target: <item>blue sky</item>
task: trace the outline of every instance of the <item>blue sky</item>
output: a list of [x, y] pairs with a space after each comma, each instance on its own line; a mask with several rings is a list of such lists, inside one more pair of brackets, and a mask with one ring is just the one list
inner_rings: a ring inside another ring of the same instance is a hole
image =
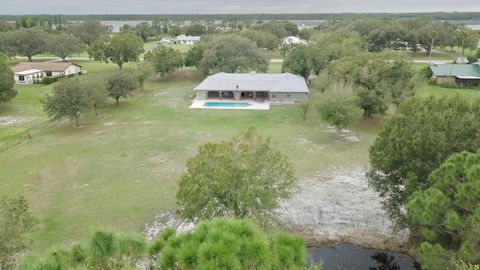
[[442, 11], [480, 11], [480, 0], [240, 0], [131, 0], [11, 0], [0, 0], [0, 14], [165, 14], [178, 13], [182, 14], [201, 13], [325, 13], [348, 12], [419, 12]]

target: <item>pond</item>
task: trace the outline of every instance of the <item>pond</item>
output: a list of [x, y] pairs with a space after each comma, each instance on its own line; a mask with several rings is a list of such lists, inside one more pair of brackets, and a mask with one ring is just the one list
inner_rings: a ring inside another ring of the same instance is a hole
[[339, 245], [335, 247], [314, 247], [308, 249], [309, 257], [310, 261], [314, 263], [324, 262], [322, 270], [418, 270], [422, 268], [411, 258], [397, 253], [380, 251], [372, 249], [366, 249], [353, 245]]

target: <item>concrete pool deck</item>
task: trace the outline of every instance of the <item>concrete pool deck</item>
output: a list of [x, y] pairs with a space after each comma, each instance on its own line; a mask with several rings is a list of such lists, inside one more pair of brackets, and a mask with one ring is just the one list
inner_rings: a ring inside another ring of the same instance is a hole
[[[206, 100], [193, 100], [192, 104], [189, 109], [210, 109], [233, 110], [269, 110], [270, 108], [270, 102], [266, 101], [267, 102], [259, 102], [252, 100], [242, 100], [238, 101], [225, 99], [222, 100], [218, 99], [210, 99]], [[230, 103], [246, 103], [251, 104], [247, 107], [208, 107], [204, 105], [207, 102]]]

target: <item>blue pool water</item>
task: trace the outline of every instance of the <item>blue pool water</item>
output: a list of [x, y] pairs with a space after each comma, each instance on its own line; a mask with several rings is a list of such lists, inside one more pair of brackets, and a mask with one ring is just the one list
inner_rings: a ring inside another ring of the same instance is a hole
[[251, 104], [247, 103], [228, 102], [205, 102], [203, 106], [205, 107], [216, 108], [226, 108], [224, 107], [231, 108], [243, 108], [251, 106]]

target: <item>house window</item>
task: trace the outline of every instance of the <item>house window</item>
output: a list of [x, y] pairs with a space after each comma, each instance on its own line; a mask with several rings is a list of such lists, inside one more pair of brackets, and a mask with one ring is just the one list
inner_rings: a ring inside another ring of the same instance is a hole
[[25, 77], [23, 75], [19, 75], [18, 79], [19, 77], [19, 81], [25, 81]]
[[52, 72], [51, 71], [47, 71], [46, 74], [46, 75], [51, 77], [52, 76]]

